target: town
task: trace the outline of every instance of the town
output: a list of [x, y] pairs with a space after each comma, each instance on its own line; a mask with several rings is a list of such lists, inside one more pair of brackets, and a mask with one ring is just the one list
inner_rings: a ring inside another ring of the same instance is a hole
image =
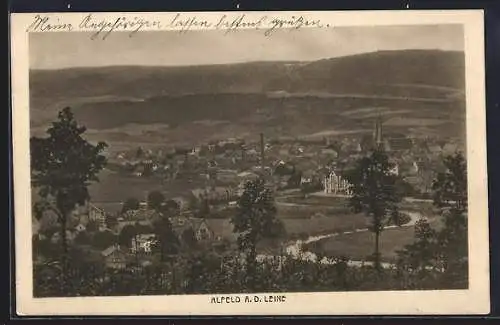
[[[96, 197], [74, 211], [68, 223], [66, 239], [73, 247], [77, 247], [86, 252], [84, 258], [102, 264], [111, 269], [124, 269], [134, 266], [145, 266], [157, 263], [165, 254], [157, 250], [158, 232], [163, 217], [167, 216], [172, 226], [173, 234], [179, 244], [176, 252], [167, 252], [169, 256], [202, 248], [210, 248], [223, 253], [234, 247], [237, 237], [233, 231], [230, 219], [247, 182], [258, 179], [265, 179], [267, 187], [271, 188], [278, 203], [284, 206], [296, 204], [307, 198], [343, 202], [351, 194], [349, 183], [344, 175], [354, 163], [375, 145], [382, 146], [394, 163], [392, 172], [404, 179], [401, 189], [407, 197], [424, 200], [430, 197], [432, 181], [436, 173], [443, 169], [441, 157], [463, 150], [460, 143], [451, 141], [445, 142], [430, 138], [414, 138], [384, 130], [380, 116], [374, 122], [373, 133], [360, 136], [350, 136], [324, 137], [318, 140], [302, 139], [266, 139], [265, 134], [257, 134], [255, 142], [247, 142], [242, 139], [227, 139], [211, 142], [190, 148], [176, 148], [150, 149], [141, 147], [129, 151], [116, 153], [108, 158], [107, 171], [124, 178], [159, 179], [166, 189], [182, 182], [184, 188], [173, 196], [167, 191], [149, 191], [142, 197], [123, 197], [119, 202], [101, 202]], [[34, 248], [39, 251], [35, 256], [35, 263], [45, 263], [52, 249], [59, 246], [62, 235], [55, 220], [47, 211], [47, 216], [34, 223]], [[335, 230], [336, 224], [333, 228], [311, 229], [304, 234], [285, 223], [286, 236], [272, 246], [281, 247], [300, 234], [306, 237], [322, 232]], [[306, 229], [305, 223], [318, 214], [311, 210], [304, 210], [308, 215], [293, 219], [296, 229]]]

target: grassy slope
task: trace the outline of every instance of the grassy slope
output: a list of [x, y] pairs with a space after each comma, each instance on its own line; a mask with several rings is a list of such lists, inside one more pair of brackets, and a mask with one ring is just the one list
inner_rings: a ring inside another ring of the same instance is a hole
[[[348, 257], [353, 260], [364, 260], [368, 256], [372, 254], [374, 249], [375, 238], [373, 232], [359, 232], [357, 233], [347, 234], [325, 239], [321, 241], [322, 250], [329, 256], [343, 256]], [[382, 232], [380, 239], [380, 251], [384, 260], [391, 261], [397, 256], [397, 251], [403, 249], [405, 245], [410, 244], [414, 242], [414, 226], [406, 227], [387, 229]], [[431, 221], [431, 226], [436, 227], [439, 225], [439, 220], [435, 219]]]
[[[347, 114], [356, 109], [369, 109], [372, 115], [380, 106], [388, 118], [394, 118], [393, 127], [407, 130], [427, 128], [425, 132], [460, 133], [463, 116], [463, 99], [452, 100], [448, 103], [417, 102], [405, 100], [406, 96], [444, 99], [457, 94], [452, 88], [463, 92], [463, 53], [435, 51], [393, 51], [372, 53], [318, 61], [303, 65], [286, 64], [279, 62], [168, 68], [150, 67], [122, 67], [69, 69], [54, 71], [30, 71], [31, 100], [31, 118], [33, 126], [44, 126], [62, 106], [71, 105], [84, 125], [95, 131], [93, 135], [117, 144], [131, 142], [157, 143], [167, 139], [171, 142], [192, 142], [199, 138], [255, 134], [261, 131], [295, 136], [333, 130], [350, 130], [372, 128], [365, 114]], [[331, 98], [328, 94], [356, 94], [404, 97], [401, 99], [363, 98]], [[285, 91], [296, 95], [268, 99], [265, 91]], [[147, 132], [141, 132], [142, 125], [158, 125]], [[218, 120], [220, 124], [206, 123], [201, 125], [192, 122]]]

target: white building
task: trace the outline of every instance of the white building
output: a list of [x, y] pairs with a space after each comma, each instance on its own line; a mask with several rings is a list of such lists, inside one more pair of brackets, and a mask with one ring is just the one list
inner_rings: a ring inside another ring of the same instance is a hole
[[396, 163], [394, 163], [392, 167], [391, 169], [390, 167], [389, 174], [397, 176], [399, 175], [399, 165]]
[[98, 225], [100, 227], [105, 227], [106, 225], [106, 212], [96, 207], [91, 204], [89, 204], [88, 209], [88, 215], [89, 221], [95, 221]]
[[132, 238], [131, 247], [132, 254], [133, 253], [142, 252], [148, 254], [152, 253], [152, 247], [155, 242], [156, 244], [156, 236], [153, 234], [140, 234]]
[[333, 171], [331, 171], [324, 179], [323, 183], [324, 187], [324, 193], [327, 194], [343, 194], [350, 195], [351, 193], [350, 187], [350, 183], [345, 179], [338, 175]]

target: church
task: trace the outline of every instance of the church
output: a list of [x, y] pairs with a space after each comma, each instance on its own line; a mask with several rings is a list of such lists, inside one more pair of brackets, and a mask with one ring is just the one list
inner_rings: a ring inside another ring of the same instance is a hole
[[[402, 139], [411, 141], [410, 139], [402, 138], [387, 139], [383, 140], [382, 125], [382, 120], [380, 114], [379, 114], [375, 122], [373, 134], [373, 139], [372, 146], [371, 150], [374, 150], [378, 148], [382, 149], [386, 152], [391, 152], [398, 151], [392, 148], [391, 144], [392, 140], [398, 140]], [[390, 172], [390, 173], [395, 175], [399, 175], [399, 166], [397, 162], [393, 161], [392, 162], [394, 165]]]
[[[382, 120], [380, 114], [379, 114], [375, 122], [373, 133], [371, 137], [370, 136], [363, 138], [361, 144], [363, 151], [368, 152], [372, 151], [378, 148], [380, 148], [387, 152], [392, 152], [396, 151], [391, 148], [391, 143], [390, 139], [383, 139]], [[348, 181], [340, 175], [337, 175], [334, 170], [331, 170], [328, 175], [325, 176], [323, 182], [323, 189], [325, 194], [342, 195], [351, 195], [351, 189]], [[399, 166], [397, 162], [392, 161], [393, 167], [389, 172], [394, 175], [399, 175]], [[399, 140], [403, 138], [396, 138]]]
[[372, 136], [365, 136], [361, 141], [361, 147], [364, 152], [371, 151], [377, 148], [382, 148], [386, 152], [390, 152], [396, 154], [402, 154], [411, 151], [414, 144], [412, 139], [407, 137], [403, 134], [391, 132], [390, 136], [384, 136], [382, 128], [383, 121], [379, 113], [375, 123]]

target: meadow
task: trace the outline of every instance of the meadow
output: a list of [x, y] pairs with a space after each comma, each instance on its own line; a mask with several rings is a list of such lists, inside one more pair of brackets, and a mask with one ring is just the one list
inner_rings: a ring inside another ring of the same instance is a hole
[[160, 178], [152, 177], [147, 178], [143, 177], [130, 176], [121, 174], [108, 170], [103, 170], [99, 176], [99, 182], [91, 184], [89, 188], [91, 201], [103, 203], [111, 203], [122, 202], [128, 198], [136, 198], [140, 200], [145, 200], [149, 192], [154, 191], [161, 191], [167, 198], [171, 198], [187, 194], [192, 189], [204, 186], [204, 184], [195, 181], [183, 180], [175, 180], [166, 182]]
[[[342, 257], [347, 257], [353, 260], [365, 260], [374, 252], [375, 237], [374, 233], [367, 231], [355, 232], [341, 235], [320, 240], [309, 247], [312, 252], [319, 253], [329, 256]], [[415, 226], [401, 226], [403, 227], [387, 229], [383, 231], [380, 237], [380, 252], [382, 256], [382, 260], [386, 262], [394, 262], [398, 251], [403, 249], [407, 245], [413, 243], [415, 239]], [[431, 227], [436, 228], [440, 226], [439, 219], [433, 219], [430, 221]]]

